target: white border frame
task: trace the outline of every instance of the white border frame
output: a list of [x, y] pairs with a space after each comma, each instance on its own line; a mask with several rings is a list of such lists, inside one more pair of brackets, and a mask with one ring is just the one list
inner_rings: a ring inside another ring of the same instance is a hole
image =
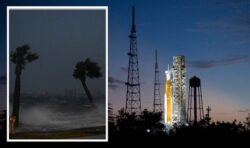
[[[7, 142], [108, 142], [108, 6], [7, 6]], [[106, 95], [105, 101], [106, 109], [106, 118], [105, 139], [56, 139], [10, 139], [9, 136], [9, 14], [10, 10], [105, 10], [105, 14], [106, 36], [106, 50], [106, 58], [105, 56], [106, 72], [105, 70], [106, 77], [105, 82], [106, 80], [106, 89], [105, 87]]]

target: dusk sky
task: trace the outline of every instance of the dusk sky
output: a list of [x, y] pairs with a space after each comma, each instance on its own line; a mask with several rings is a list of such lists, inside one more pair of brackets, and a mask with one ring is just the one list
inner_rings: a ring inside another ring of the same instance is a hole
[[[113, 104], [114, 108], [119, 109], [125, 106], [126, 92], [126, 87], [124, 84], [127, 78], [128, 57], [126, 54], [129, 49], [129, 40], [128, 35], [130, 31], [131, 23], [131, 6], [134, 4], [136, 8], [136, 20], [139, 61], [140, 68], [141, 92], [142, 108], [152, 109], [153, 99], [154, 61], [154, 50], [157, 49], [159, 54], [160, 80], [164, 85], [164, 70], [166, 70], [168, 64], [172, 65], [172, 56], [182, 54], [186, 56], [187, 80], [194, 75], [201, 77], [204, 106], [210, 105], [212, 109], [211, 115], [214, 120], [221, 120], [232, 121], [233, 119], [244, 120], [250, 110], [250, 95], [249, 86], [250, 82], [249, 78], [250, 72], [250, 8], [250, 1], [236, 1], [231, 0], [227, 1], [197, 1], [149, 1], [142, 3], [135, 1], [111, 4], [110, 9], [110, 21], [109, 26], [110, 30], [109, 63], [109, 75], [112, 86], [109, 90], [109, 101]], [[162, 86], [162, 100], [164, 95], [164, 86]]]
[[[172, 65], [172, 56], [182, 54], [186, 56], [187, 80], [194, 75], [201, 77], [204, 106], [211, 105], [212, 109], [211, 113], [213, 120], [221, 120], [232, 121], [233, 119], [244, 120], [250, 110], [250, 93], [249, 89], [250, 61], [250, 1], [246, 0], [179, 0], [181, 1], [171, 0], [167, 1], [163, 0], [153, 1], [154, 0], [141, 1], [137, 0], [123, 1], [82, 1], [78, 0], [69, 2], [65, 0], [60, 3], [52, 0], [52, 2], [40, 1], [34, 3], [27, 1], [26, 5], [96, 5], [109, 6], [109, 75], [110, 79], [109, 96], [109, 101], [116, 110], [125, 106], [126, 92], [125, 82], [127, 78], [127, 74], [128, 60], [127, 53], [129, 49], [129, 40], [128, 36], [130, 32], [131, 22], [131, 7], [135, 4], [136, 12], [136, 22], [137, 32], [141, 87], [142, 108], [152, 109], [153, 100], [154, 56], [154, 50], [157, 49], [159, 54], [160, 80], [164, 85], [164, 70], [166, 70], [168, 64]], [[1, 75], [5, 73], [3, 67], [5, 59], [2, 53], [5, 55], [5, 46], [1, 44]], [[5, 43], [5, 34], [1, 34], [1, 43]], [[162, 100], [164, 91], [162, 85]], [[17, 1], [14, 5], [18, 5]]]

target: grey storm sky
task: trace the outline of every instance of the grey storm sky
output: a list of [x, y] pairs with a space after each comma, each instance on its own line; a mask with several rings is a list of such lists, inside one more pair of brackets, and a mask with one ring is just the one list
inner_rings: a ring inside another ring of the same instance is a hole
[[[63, 93], [65, 89], [73, 89], [79, 92], [84, 91], [79, 80], [75, 80], [72, 75], [76, 63], [89, 57], [98, 63], [101, 68], [102, 76], [101, 78], [91, 80], [87, 79], [87, 84], [93, 93], [98, 92], [105, 94], [105, 44], [106, 46], [105, 37], [106, 29], [105, 22], [105, 10], [10, 10], [10, 52], [15, 50], [19, 46], [26, 44], [31, 45], [31, 51], [36, 53], [39, 55], [39, 59], [30, 64], [27, 64], [25, 69], [22, 74], [21, 85], [22, 92], [38, 92], [45, 91], [53, 93]], [[10, 62], [10, 92], [13, 92], [15, 80], [14, 69], [14, 64]]]

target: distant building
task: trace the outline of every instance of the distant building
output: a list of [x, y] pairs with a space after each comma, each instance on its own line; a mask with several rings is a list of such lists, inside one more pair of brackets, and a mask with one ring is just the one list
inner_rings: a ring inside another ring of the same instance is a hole
[[165, 117], [164, 117], [166, 125], [172, 125], [176, 123], [185, 123], [186, 121], [186, 104], [185, 106], [186, 98], [185, 100], [186, 94], [186, 74], [185, 61], [185, 57], [183, 56], [174, 56], [173, 59], [173, 66], [172, 68], [165, 71], [166, 80], [165, 85], [165, 109], [164, 113]]

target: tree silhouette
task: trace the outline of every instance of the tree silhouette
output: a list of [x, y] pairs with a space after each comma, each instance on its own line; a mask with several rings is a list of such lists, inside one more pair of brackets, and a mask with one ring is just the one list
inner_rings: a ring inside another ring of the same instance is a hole
[[6, 118], [6, 110], [2, 110], [4, 111], [1, 111], [0, 118], [0, 142], [5, 142], [6, 140], [6, 123], [7, 125]]
[[16, 126], [20, 125], [19, 124], [19, 114], [20, 98], [21, 82], [21, 78], [22, 70], [24, 70], [27, 63], [30, 63], [37, 59], [38, 59], [38, 55], [34, 53], [30, 52], [31, 49], [29, 45], [26, 44], [26, 45], [21, 46], [16, 48], [16, 50], [15, 52], [11, 52], [10, 59], [11, 57], [11, 62], [12, 62], [16, 65], [15, 69], [15, 73], [16, 77], [15, 84], [14, 96], [13, 103], [13, 109], [12, 116], [16, 116]]
[[137, 113], [132, 113], [130, 114], [126, 112], [124, 108], [122, 108], [122, 109], [118, 111], [119, 115], [117, 115], [116, 120], [117, 118], [116, 123], [117, 123], [116, 125], [119, 132], [124, 133], [129, 133], [131, 134], [137, 131], [138, 123], [138, 118], [136, 114]]
[[120, 111], [119, 109], [119, 114], [117, 117], [116, 125], [118, 130], [121, 132], [126, 133], [133, 133], [150, 134], [148, 133], [154, 134], [158, 132], [162, 132], [164, 128], [164, 126], [161, 122], [162, 118], [162, 113], [160, 112], [152, 112], [145, 109], [145, 110], [138, 115], [135, 113], [130, 114], [124, 111], [126, 110], [122, 109]]
[[246, 126], [247, 129], [250, 130], [250, 114], [249, 112], [247, 118], [246, 116], [246, 121], [244, 122]]
[[114, 131], [115, 127], [115, 117], [114, 117], [112, 104], [109, 103], [108, 106], [108, 127], [109, 133], [112, 133]]
[[120, 109], [116, 117], [115, 128], [109, 133], [111, 142], [123, 141], [125, 138], [127, 141], [140, 142], [161, 142], [165, 143], [166, 141], [176, 143], [180, 142], [180, 139], [190, 141], [208, 142], [215, 141], [221, 142], [225, 137], [226, 141], [225, 142], [232, 142], [228, 139], [236, 140], [238, 138], [244, 141], [248, 141], [250, 136], [250, 130], [248, 126], [250, 119], [250, 113], [246, 119], [245, 126], [240, 122], [235, 121], [229, 122], [222, 121], [212, 122], [211, 118], [206, 118], [197, 122], [191, 122], [187, 124], [177, 124], [170, 127], [168, 126], [165, 127], [162, 122], [162, 118], [161, 113], [156, 113], [146, 110], [145, 110], [139, 114], [131, 113], [133, 114], [126, 113], [124, 109]]
[[90, 79], [97, 78], [101, 77], [101, 73], [100, 71], [101, 69], [96, 62], [91, 61], [90, 58], [88, 58], [84, 61], [81, 61], [76, 64], [75, 69], [73, 73], [73, 77], [80, 80], [87, 95], [90, 102], [93, 103], [93, 98], [86, 84], [86, 78], [89, 77]]

